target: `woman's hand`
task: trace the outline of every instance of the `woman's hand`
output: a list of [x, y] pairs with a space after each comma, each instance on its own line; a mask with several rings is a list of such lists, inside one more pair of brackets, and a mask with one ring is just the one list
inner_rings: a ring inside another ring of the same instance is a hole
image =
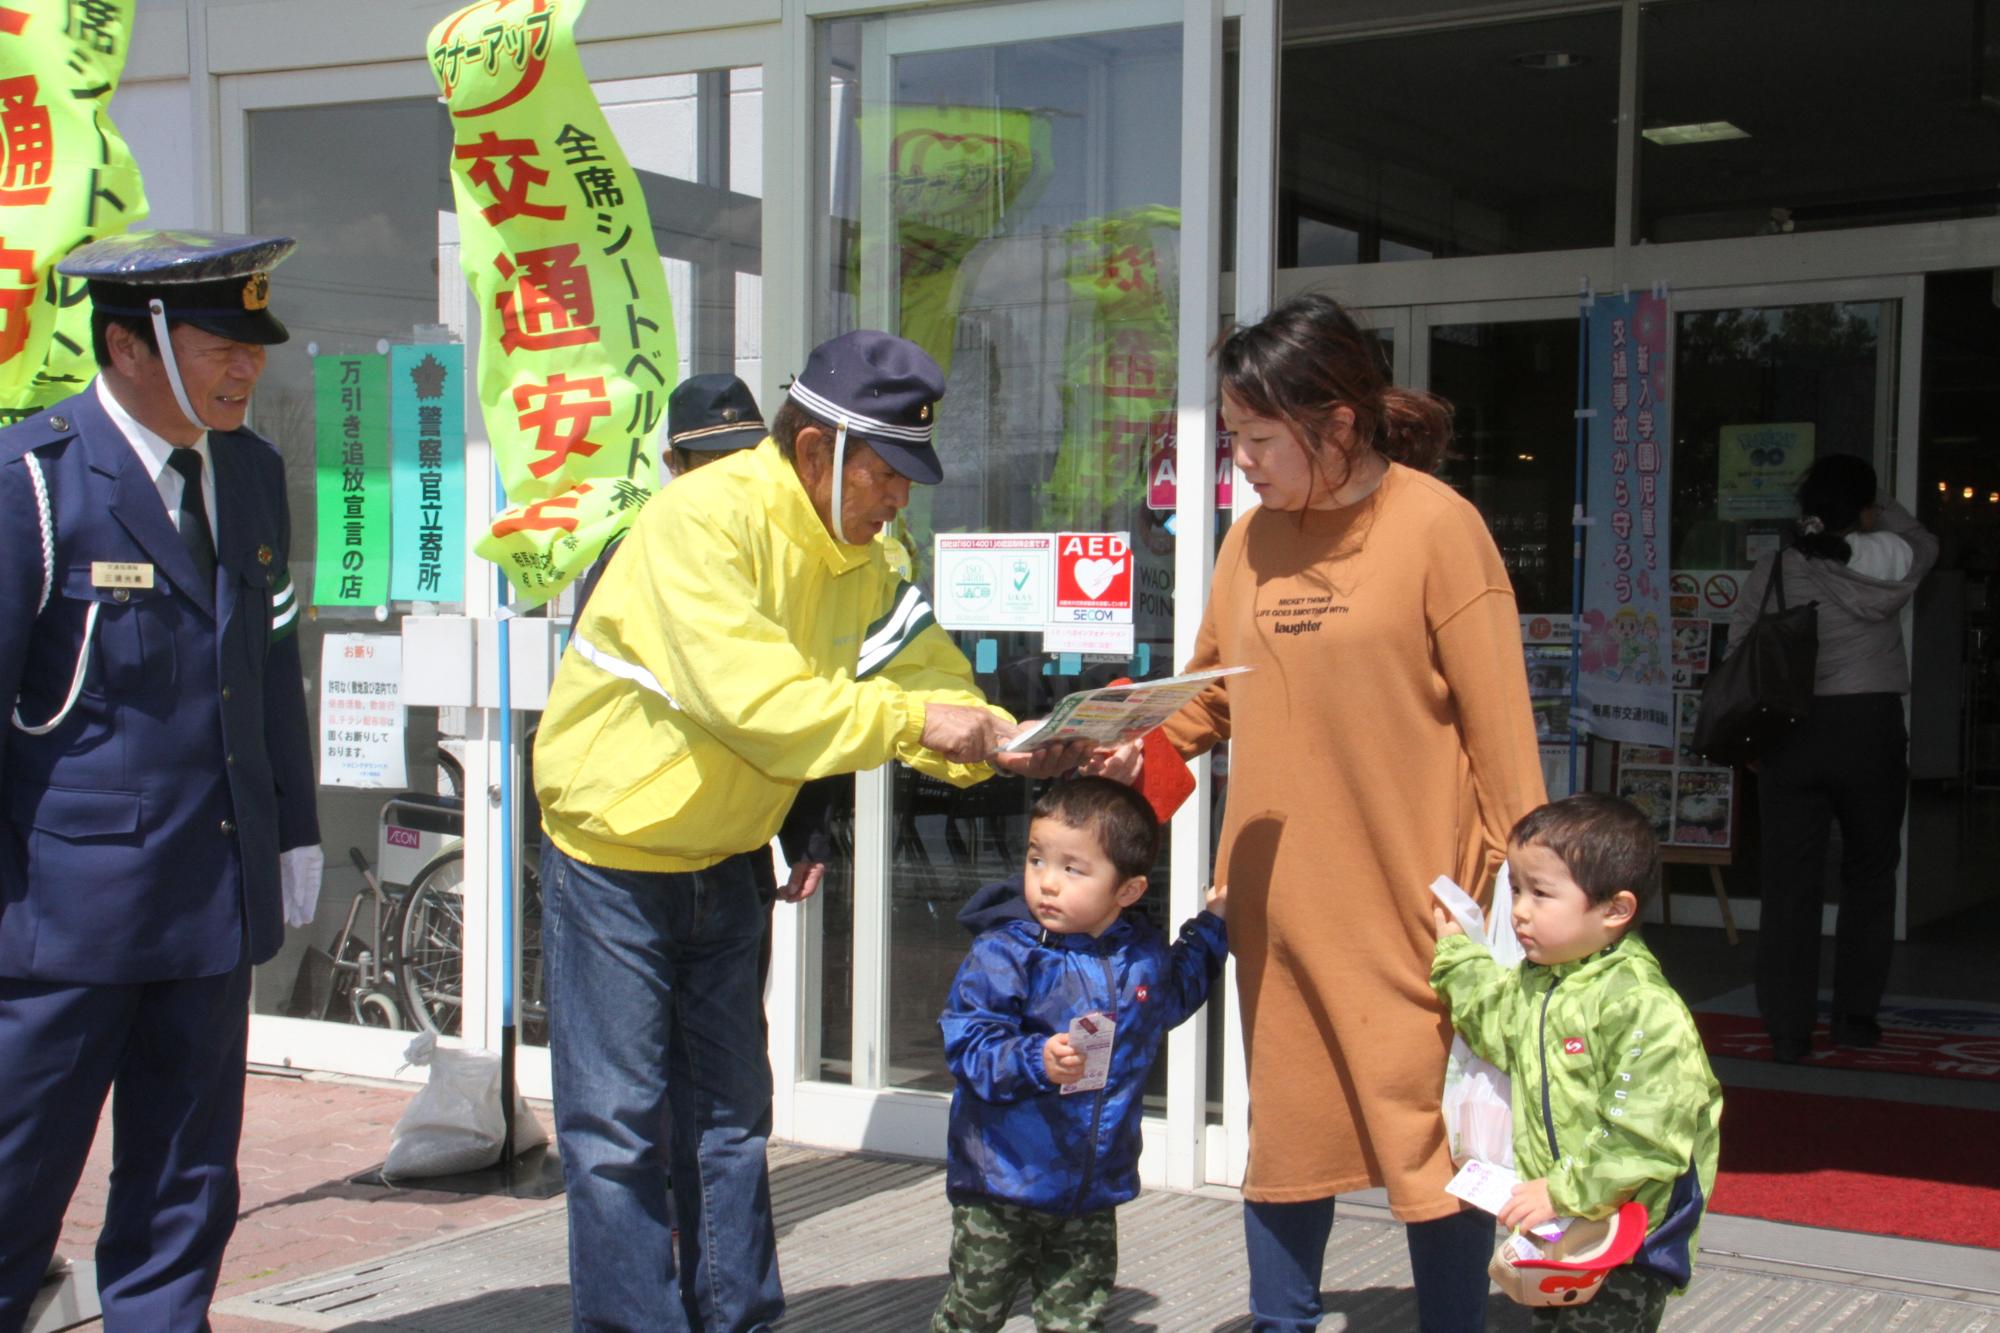
[[1066, 1033], [1059, 1033], [1047, 1038], [1042, 1050], [1044, 1072], [1050, 1081], [1060, 1086], [1079, 1082], [1085, 1071], [1085, 1058], [1082, 1053], [1075, 1051]]
[[1546, 1178], [1516, 1184], [1508, 1202], [1497, 1216], [1501, 1224], [1513, 1230], [1526, 1230], [1554, 1219], [1557, 1214], [1550, 1201], [1548, 1182]]
[[1464, 935], [1464, 931], [1457, 921], [1440, 906], [1433, 905], [1432, 912], [1437, 938], [1441, 940], [1454, 935]]
[[1104, 777], [1130, 786], [1137, 782], [1143, 770], [1143, 736], [1125, 742], [1115, 747], [1098, 749], [1084, 762], [1081, 771], [1084, 776]]

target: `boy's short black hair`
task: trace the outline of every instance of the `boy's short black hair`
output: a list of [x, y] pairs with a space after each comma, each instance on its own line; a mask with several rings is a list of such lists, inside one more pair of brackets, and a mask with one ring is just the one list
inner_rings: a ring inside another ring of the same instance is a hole
[[1158, 853], [1160, 826], [1150, 804], [1133, 788], [1107, 778], [1087, 777], [1053, 784], [1036, 802], [1031, 813], [1031, 820], [1051, 819], [1094, 836], [1122, 881], [1150, 874]]
[[1661, 877], [1660, 848], [1649, 818], [1630, 802], [1602, 793], [1580, 793], [1542, 805], [1522, 818], [1510, 832], [1510, 844], [1543, 846], [1557, 856], [1593, 905], [1608, 901], [1619, 891], [1631, 891], [1642, 909], [1658, 893]]

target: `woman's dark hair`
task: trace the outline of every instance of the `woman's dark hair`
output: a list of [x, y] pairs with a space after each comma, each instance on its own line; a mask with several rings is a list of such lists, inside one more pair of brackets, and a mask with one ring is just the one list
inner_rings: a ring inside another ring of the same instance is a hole
[[[1254, 415], [1287, 422], [1314, 451], [1332, 447], [1334, 410], [1345, 405], [1354, 413], [1356, 442], [1414, 469], [1430, 473], [1440, 464], [1451, 441], [1451, 407], [1430, 393], [1392, 386], [1385, 361], [1376, 343], [1334, 299], [1310, 293], [1287, 300], [1254, 325], [1234, 327], [1217, 346], [1219, 388]], [[1353, 467], [1352, 455], [1343, 460], [1346, 469]]]
[[1541, 806], [1521, 818], [1510, 832], [1509, 845], [1540, 846], [1554, 853], [1592, 904], [1603, 904], [1620, 891], [1630, 891], [1642, 908], [1658, 893], [1661, 877], [1661, 853], [1650, 819], [1636, 807], [1623, 799], [1600, 793], [1579, 793]]
[[1844, 564], [1851, 556], [1851, 547], [1844, 537], [1858, 526], [1862, 512], [1876, 501], [1879, 493], [1878, 478], [1871, 464], [1856, 455], [1830, 454], [1817, 458], [1802, 479], [1796, 493], [1801, 514], [1794, 546], [1810, 558], [1834, 560]]
[[1052, 819], [1068, 827], [1092, 834], [1122, 881], [1150, 874], [1158, 853], [1160, 825], [1150, 803], [1132, 788], [1109, 779], [1092, 777], [1060, 782], [1050, 787], [1034, 804], [1030, 820]]

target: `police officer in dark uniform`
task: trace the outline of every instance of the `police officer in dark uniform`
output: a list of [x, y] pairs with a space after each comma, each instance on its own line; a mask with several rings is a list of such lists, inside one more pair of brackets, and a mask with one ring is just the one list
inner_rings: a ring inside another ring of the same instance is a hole
[[131, 233], [79, 248], [58, 268], [90, 283], [98, 377], [82, 392], [0, 434], [0, 703], [11, 715], [0, 729], [0, 1069], [0, 1333], [20, 1328], [48, 1264], [109, 1090], [115, 1150], [109, 1200], [95, 1258], [108, 1329], [202, 1330], [236, 1214], [251, 968], [277, 951], [285, 925], [309, 921], [320, 885], [314, 773], [302, 685], [283, 460], [243, 424], [268, 346], [289, 336], [267, 307], [270, 269], [292, 250], [292, 240], [167, 231]]

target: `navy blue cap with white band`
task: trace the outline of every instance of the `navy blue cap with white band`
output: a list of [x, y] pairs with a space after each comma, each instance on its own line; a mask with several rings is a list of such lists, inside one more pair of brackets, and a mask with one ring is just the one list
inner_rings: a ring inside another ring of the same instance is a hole
[[789, 397], [813, 416], [841, 432], [863, 440], [901, 475], [918, 484], [934, 484], [942, 479], [943, 469], [933, 446], [934, 406], [945, 394], [945, 376], [935, 361], [914, 342], [876, 330], [856, 330], [824, 342], [812, 351], [803, 370], [787, 389]]

